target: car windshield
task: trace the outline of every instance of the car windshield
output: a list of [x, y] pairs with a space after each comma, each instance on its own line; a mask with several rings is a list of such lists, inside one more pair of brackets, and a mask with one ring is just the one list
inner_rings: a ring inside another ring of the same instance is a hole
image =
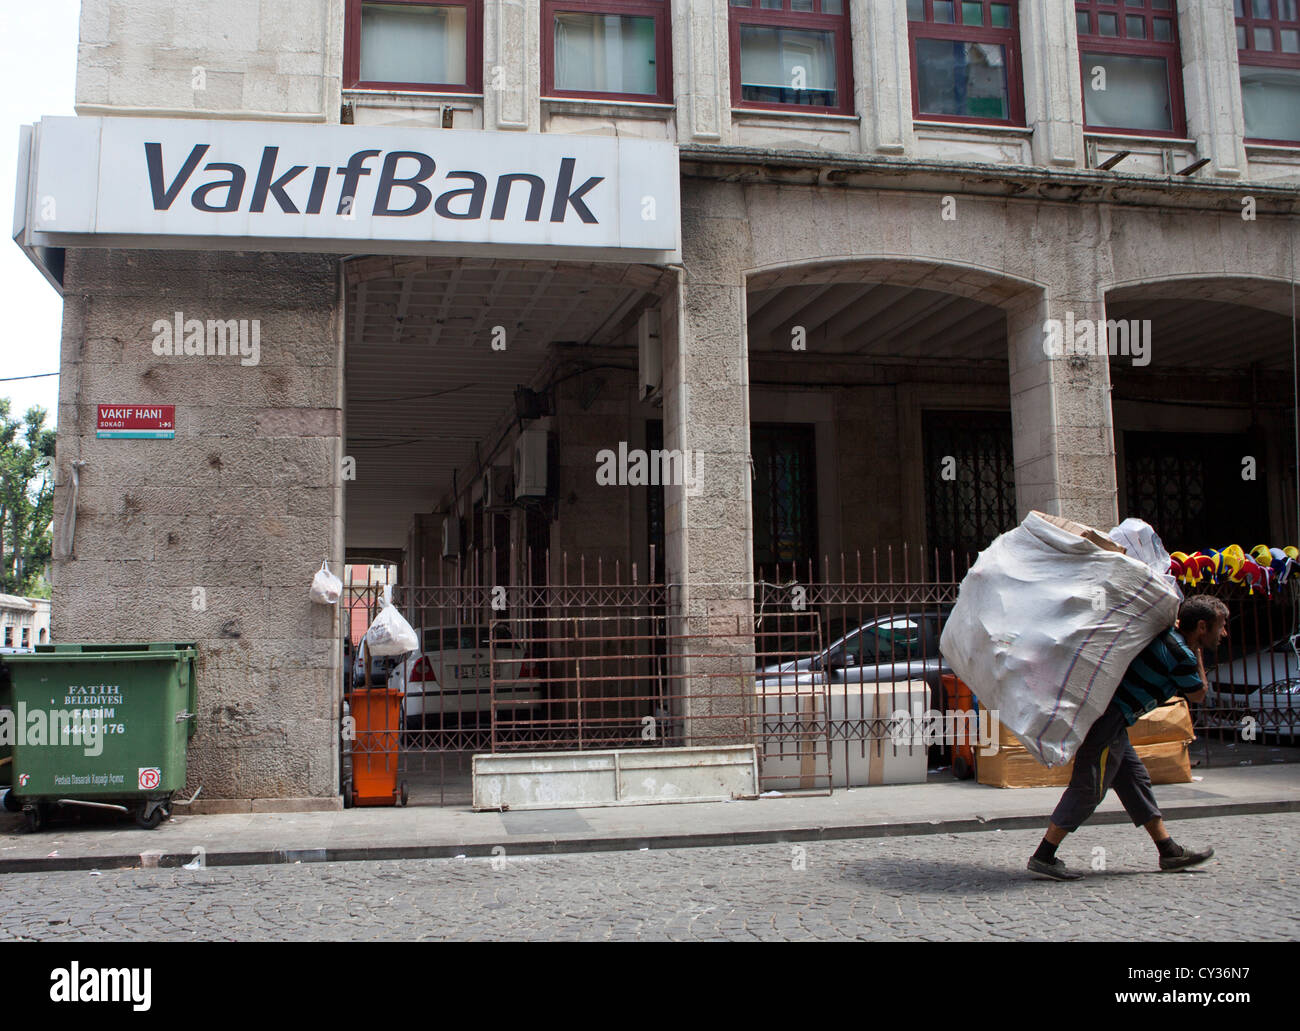
[[863, 626], [829, 651], [832, 656], [855, 657], [857, 664], [867, 664], [873, 662], [894, 662], [920, 658], [925, 655], [922, 618], [891, 617]]

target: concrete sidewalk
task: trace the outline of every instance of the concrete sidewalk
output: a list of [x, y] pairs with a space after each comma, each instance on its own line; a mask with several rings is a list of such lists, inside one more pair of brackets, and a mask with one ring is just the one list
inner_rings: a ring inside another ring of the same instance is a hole
[[[476, 814], [466, 806], [365, 809], [315, 813], [200, 815], [177, 815], [151, 832], [128, 823], [68, 823], [33, 835], [21, 830], [21, 818], [0, 813], [0, 873], [183, 865], [201, 853], [209, 866], [493, 855], [498, 845], [509, 855], [693, 847], [993, 830], [1044, 826], [1060, 795], [1061, 788], [1003, 789], [944, 779], [925, 784], [854, 789], [820, 797], [784, 797], [742, 801]], [[1271, 767], [1204, 769], [1198, 782], [1154, 788], [1163, 811], [1171, 823], [1192, 818], [1268, 812], [1300, 812], [1300, 765], [1280, 764]], [[1112, 791], [1092, 819], [1094, 823], [1121, 823], [1128, 819]]]

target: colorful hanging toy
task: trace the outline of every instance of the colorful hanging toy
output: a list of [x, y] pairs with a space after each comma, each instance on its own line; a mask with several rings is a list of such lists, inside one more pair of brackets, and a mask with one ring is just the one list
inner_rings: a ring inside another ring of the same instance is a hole
[[1239, 545], [1233, 544], [1220, 550], [1208, 549], [1188, 554], [1180, 551], [1171, 552], [1169, 573], [1186, 586], [1197, 587], [1203, 580], [1215, 584], [1226, 582], [1247, 586], [1251, 595], [1258, 588], [1270, 596], [1274, 584], [1285, 584], [1300, 568], [1300, 549], [1293, 545], [1280, 548], [1260, 544], [1251, 549], [1249, 556]]

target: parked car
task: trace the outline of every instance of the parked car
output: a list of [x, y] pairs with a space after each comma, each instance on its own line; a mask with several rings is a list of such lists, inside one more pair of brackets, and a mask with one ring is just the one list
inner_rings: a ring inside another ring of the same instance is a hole
[[1257, 720], [1260, 734], [1275, 734], [1295, 740], [1300, 736], [1300, 661], [1290, 637], [1283, 637], [1267, 647], [1230, 662], [1222, 662], [1207, 670], [1208, 689], [1205, 703], [1210, 721], [1222, 727], [1238, 728], [1243, 715], [1253, 715]]
[[[757, 675], [759, 691], [769, 693], [791, 691], [827, 682], [831, 685], [845, 685], [851, 693], [855, 685], [923, 680], [929, 688], [930, 706], [939, 711], [947, 710], [940, 676], [953, 672], [938, 650], [940, 636], [951, 605], [939, 611], [888, 614], [868, 621], [846, 633], [816, 655], [764, 667]], [[927, 765], [937, 767], [952, 760], [949, 745], [930, 745]]]
[[543, 696], [537, 664], [527, 661], [523, 646], [514, 642], [506, 627], [499, 625], [492, 631], [486, 627], [434, 628], [424, 630], [422, 653], [409, 655], [389, 673], [388, 686], [404, 691], [403, 716], [408, 727], [430, 722], [445, 714], [487, 716], [493, 699], [491, 659], [496, 656], [496, 709], [511, 711], [541, 709]]
[[[392, 671], [398, 663], [400, 656], [377, 656], [371, 655], [371, 687], [377, 687], [386, 684]], [[365, 674], [364, 651], [363, 647], [359, 646], [352, 658], [351, 669], [352, 684], [354, 688], [363, 687], [365, 683]]]
[[[819, 682], [823, 676], [833, 684], [896, 682], [923, 679], [930, 685], [932, 704], [942, 710], [943, 697], [940, 676], [952, 671], [939, 652], [939, 639], [948, 610], [889, 614], [870, 620], [846, 634], [816, 655], [765, 667], [757, 676], [769, 692], [788, 683], [792, 686]], [[787, 679], [793, 673], [796, 679]]]

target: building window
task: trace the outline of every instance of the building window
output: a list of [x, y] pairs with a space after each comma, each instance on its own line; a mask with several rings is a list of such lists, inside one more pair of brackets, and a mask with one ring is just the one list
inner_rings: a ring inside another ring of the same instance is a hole
[[542, 7], [543, 41], [543, 89], [548, 96], [660, 102], [670, 102], [669, 17], [666, 0], [544, 0]]
[[383, 2], [348, 0], [344, 63], [346, 88], [405, 90], [454, 93], [476, 93], [481, 91], [481, 0], [387, 0]]
[[1236, 29], [1246, 137], [1252, 142], [1300, 143], [1300, 0], [1235, 0]]
[[1185, 135], [1180, 61], [1175, 0], [1077, 0], [1076, 13], [1083, 86], [1085, 129], [1178, 137]]
[[[923, 449], [926, 491], [927, 566], [932, 576], [961, 578], [970, 562], [999, 535], [1017, 524], [1011, 417], [1008, 413], [925, 411], [922, 416]], [[940, 475], [946, 462], [952, 467], [952, 476]]]
[[[665, 494], [662, 484], [648, 487], [646, 493], [647, 539], [649, 547], [653, 548], [653, 564], [650, 570], [650, 582], [654, 584], [665, 584], [666, 559]], [[646, 420], [646, 450], [650, 453], [663, 449], [663, 420]]]
[[733, 104], [738, 107], [805, 110], [849, 114], [853, 111], [847, 7], [849, 0], [730, 0], [730, 25]]
[[[1127, 431], [1123, 433], [1126, 489], [1126, 513], [1151, 523], [1168, 550], [1190, 551], [1221, 546], [1239, 539], [1268, 540], [1268, 491], [1262, 469], [1257, 480], [1241, 481], [1241, 455], [1259, 455], [1261, 440], [1250, 434], [1203, 434]], [[1221, 484], [1233, 483], [1231, 491], [1221, 490]]]
[[1023, 125], [1024, 118], [1019, 56], [1017, 4], [1000, 0], [908, 0], [908, 11], [914, 115], [917, 119]]
[[751, 452], [754, 474], [752, 486], [753, 529], [753, 560], [756, 578], [774, 580], [780, 576], [816, 575], [817, 534], [815, 426], [808, 424], [756, 424], [751, 427]]

